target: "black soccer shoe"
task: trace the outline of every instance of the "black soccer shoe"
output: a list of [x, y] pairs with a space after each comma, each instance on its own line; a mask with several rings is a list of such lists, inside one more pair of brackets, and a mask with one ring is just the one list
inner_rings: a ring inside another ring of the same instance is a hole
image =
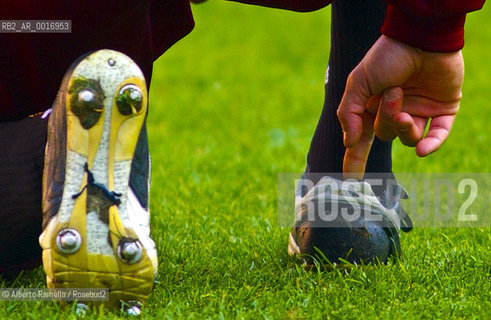
[[382, 202], [375, 196], [368, 182], [348, 181], [342, 181], [329, 177], [324, 177], [310, 190], [297, 190], [295, 213], [295, 222], [290, 234], [288, 250], [290, 255], [300, 255], [305, 263], [310, 265], [314, 263], [314, 256], [322, 263], [326, 259], [333, 264], [340, 264], [344, 260], [353, 263], [387, 262], [389, 256], [398, 256], [401, 252], [399, 237], [400, 230], [409, 231], [412, 227], [411, 221], [399, 205], [401, 198], [407, 198], [407, 194], [402, 187], [396, 185], [382, 195]]

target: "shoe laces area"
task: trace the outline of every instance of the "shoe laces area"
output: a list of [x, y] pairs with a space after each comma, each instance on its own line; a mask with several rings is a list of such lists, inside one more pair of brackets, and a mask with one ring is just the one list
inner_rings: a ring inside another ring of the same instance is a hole
[[339, 204], [350, 205], [357, 203], [361, 209], [368, 211], [372, 213], [381, 215], [389, 222], [390, 226], [399, 231], [401, 228], [401, 219], [394, 208], [386, 208], [374, 193], [369, 183], [364, 181], [350, 180], [340, 180], [326, 176], [321, 179], [305, 196], [296, 203], [296, 213], [304, 205], [309, 202], [322, 202], [329, 203], [338, 202]]

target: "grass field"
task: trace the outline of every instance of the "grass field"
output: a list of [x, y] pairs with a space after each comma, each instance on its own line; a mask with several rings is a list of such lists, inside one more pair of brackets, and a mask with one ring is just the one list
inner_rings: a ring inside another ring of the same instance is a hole
[[[289, 229], [277, 226], [277, 177], [280, 172], [303, 172], [306, 154], [323, 102], [323, 82], [329, 54], [330, 8], [307, 14], [300, 14], [215, 1], [193, 7], [197, 26], [195, 30], [156, 62], [150, 96], [149, 135], [153, 164], [151, 201], [153, 236], [158, 247], [160, 267], [158, 283], [142, 318], [248, 318], [308, 319], [313, 318], [353, 319], [376, 318], [392, 319], [405, 318], [428, 319], [461, 318], [491, 319], [491, 234], [489, 228], [434, 229], [418, 228], [402, 236], [403, 258], [397, 263], [384, 266], [376, 265], [329, 272], [309, 272], [290, 259], [286, 251]], [[489, 93], [491, 89], [491, 54], [490, 9], [485, 9], [468, 17], [465, 54], [466, 74], [462, 107], [449, 140], [439, 152], [424, 159], [417, 158], [412, 151], [396, 142], [393, 151], [395, 172], [491, 172], [491, 140], [487, 122], [491, 120]], [[53, 319], [76, 318], [70, 310], [62, 310], [53, 302], [0, 302], [0, 318], [19, 319]], [[45, 287], [43, 270], [39, 268], [3, 285], [15, 287]], [[102, 311], [87, 317], [102, 319], [119, 316]]]

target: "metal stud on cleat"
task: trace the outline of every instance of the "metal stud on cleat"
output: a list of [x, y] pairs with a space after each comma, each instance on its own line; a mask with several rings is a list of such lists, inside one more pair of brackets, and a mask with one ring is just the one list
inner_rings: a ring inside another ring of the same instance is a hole
[[70, 97], [69, 103], [71, 112], [79, 119], [80, 123], [84, 129], [92, 128], [99, 120], [103, 111], [104, 92], [98, 80], [84, 78], [81, 76], [71, 80], [68, 90]]
[[143, 99], [141, 90], [136, 85], [132, 84], [127, 84], [120, 89], [118, 97], [116, 98], [116, 102], [119, 112], [124, 115], [132, 115], [130, 114], [137, 115], [141, 111], [142, 107], [142, 101]]
[[77, 303], [76, 308], [76, 312], [75, 310], [76, 315], [80, 317], [84, 317], [89, 311], [90, 313], [90, 309], [86, 304], [82, 303]]
[[82, 240], [79, 232], [74, 229], [62, 229], [58, 234], [56, 238], [56, 243], [59, 250], [63, 253], [68, 254], [72, 254], [78, 251], [81, 245]]
[[128, 315], [133, 316], [137, 316], [141, 314], [141, 309], [142, 305], [140, 302], [136, 301], [128, 301], [130, 302], [126, 303], [127, 306], [125, 310]]
[[127, 241], [120, 241], [117, 250], [118, 257], [124, 262], [128, 264], [136, 263], [137, 262], [141, 259], [142, 253], [142, 249], [141, 245], [138, 240], [130, 241], [125, 240]]
[[78, 97], [79, 102], [90, 103], [94, 101], [95, 97], [94, 93], [89, 90], [83, 90], [79, 92]]

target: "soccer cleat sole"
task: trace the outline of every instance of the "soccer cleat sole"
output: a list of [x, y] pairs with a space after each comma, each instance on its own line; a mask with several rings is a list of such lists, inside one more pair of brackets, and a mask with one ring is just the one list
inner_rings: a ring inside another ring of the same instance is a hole
[[[125, 55], [111, 50], [100, 50], [87, 56], [74, 68], [70, 76], [66, 93], [66, 161], [64, 190], [59, 211], [49, 223], [40, 237], [40, 243], [43, 249], [43, 262], [49, 288], [109, 288], [108, 301], [101, 301], [107, 306], [119, 309], [122, 303], [134, 302], [145, 303], [153, 287], [157, 265], [156, 251], [152, 242], [131, 219], [131, 212], [127, 211], [130, 191], [129, 182], [131, 164], [139, 134], [145, 120], [147, 109], [147, 91], [144, 77], [137, 65]], [[88, 301], [88, 305], [96, 304]]]

